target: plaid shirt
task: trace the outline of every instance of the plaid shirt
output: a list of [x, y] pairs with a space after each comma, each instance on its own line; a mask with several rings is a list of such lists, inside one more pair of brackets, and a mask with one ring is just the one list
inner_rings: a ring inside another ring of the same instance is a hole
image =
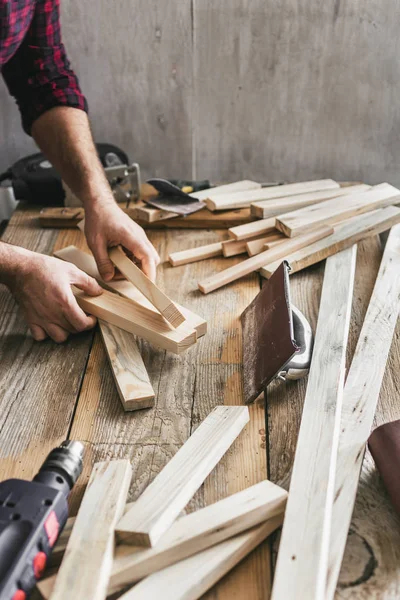
[[79, 88], [78, 79], [71, 69], [61, 39], [59, 8], [59, 0], [0, 0], [0, 69], [10, 92], [15, 97], [21, 113], [23, 126], [26, 132], [30, 133], [32, 124], [41, 114], [55, 106], [70, 106], [87, 111], [87, 103]]

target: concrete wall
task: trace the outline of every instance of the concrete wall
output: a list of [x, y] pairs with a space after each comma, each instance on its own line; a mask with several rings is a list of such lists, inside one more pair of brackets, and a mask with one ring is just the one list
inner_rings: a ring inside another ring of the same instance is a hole
[[[123, 0], [87, 2], [62, 0], [64, 40], [89, 102], [96, 140], [113, 142], [125, 148], [133, 159], [141, 164], [145, 176], [197, 177], [224, 180], [246, 177], [265, 181], [278, 179], [293, 180], [328, 177], [376, 182], [386, 180], [400, 185], [400, 35], [400, 3], [395, 0], [185, 0]], [[0, 169], [34, 149], [33, 144], [20, 129], [17, 110], [0, 82]]]

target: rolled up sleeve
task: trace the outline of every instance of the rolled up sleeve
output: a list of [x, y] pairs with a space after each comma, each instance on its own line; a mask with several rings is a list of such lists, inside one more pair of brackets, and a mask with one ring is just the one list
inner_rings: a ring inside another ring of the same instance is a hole
[[2, 69], [3, 76], [10, 92], [15, 98], [21, 113], [23, 128], [29, 135], [34, 121], [46, 111], [56, 106], [70, 106], [87, 112], [88, 108], [86, 100], [81, 91], [77, 77], [71, 68], [61, 38], [59, 0], [38, 0], [32, 22], [27, 34], [18, 50]]

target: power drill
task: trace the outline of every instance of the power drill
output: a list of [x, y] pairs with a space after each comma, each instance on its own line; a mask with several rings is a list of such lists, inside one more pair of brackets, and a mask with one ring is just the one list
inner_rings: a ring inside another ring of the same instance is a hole
[[47, 560], [68, 518], [68, 507], [67, 498], [82, 470], [83, 444], [77, 441], [66, 440], [61, 445], [50, 452], [33, 481], [10, 479], [0, 483], [0, 600], [25, 600], [44, 571]]

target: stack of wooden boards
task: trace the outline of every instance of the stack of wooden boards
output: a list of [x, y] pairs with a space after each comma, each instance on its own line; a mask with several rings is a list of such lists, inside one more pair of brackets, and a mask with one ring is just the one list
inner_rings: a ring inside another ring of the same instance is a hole
[[[284, 490], [268, 481], [263, 481], [214, 504], [184, 516], [179, 516], [193, 496], [230, 447], [250, 419], [247, 407], [221, 406], [214, 409], [143, 493], [135, 503], [125, 505], [131, 476], [131, 467], [128, 461], [122, 460], [95, 465], [76, 519], [70, 519], [54, 550], [52, 563], [62, 561], [57, 575], [42, 580], [37, 586], [43, 598], [54, 600], [103, 600], [109, 595], [125, 590], [121, 598], [125, 600], [153, 600], [158, 597], [167, 600], [196, 600], [282, 523], [287, 494]], [[118, 545], [114, 554], [115, 534]]]
[[206, 294], [257, 270], [268, 279], [284, 258], [290, 263], [292, 273], [323, 260], [361, 240], [383, 232], [400, 221], [400, 209], [394, 205], [400, 204], [400, 190], [387, 183], [371, 186], [363, 184], [341, 186], [333, 180], [327, 179], [226, 194], [209, 194], [208, 205], [216, 211], [237, 206], [249, 206], [257, 221], [228, 229], [228, 240], [170, 254], [169, 259], [173, 267], [216, 256], [230, 256], [247, 253], [250, 257], [216, 274], [211, 275], [198, 283], [199, 289]]
[[345, 365], [347, 341], [349, 332], [356, 260], [356, 246], [351, 247], [329, 258], [326, 264], [314, 349], [290, 486], [272, 593], [272, 600], [285, 600], [293, 598], [306, 598], [310, 600], [333, 600], [352, 515], [365, 448], [372, 426], [387, 360], [400, 308], [400, 225], [396, 225], [390, 232], [383, 254], [380, 267], [352, 361], [345, 381]]
[[73, 246], [55, 252], [55, 256], [73, 264], [98, 281], [105, 289], [101, 295], [96, 297], [89, 296], [77, 289], [73, 289], [77, 300], [83, 310], [98, 317], [102, 336], [120, 397], [125, 410], [133, 410], [154, 406], [154, 392], [136, 342], [135, 335], [139, 336], [165, 350], [180, 354], [196, 343], [198, 338], [206, 333], [208, 323], [202, 318], [174, 302], [143, 273], [126, 255], [120, 246], [110, 250], [110, 258], [126, 279], [105, 283], [100, 276], [93, 256]]

